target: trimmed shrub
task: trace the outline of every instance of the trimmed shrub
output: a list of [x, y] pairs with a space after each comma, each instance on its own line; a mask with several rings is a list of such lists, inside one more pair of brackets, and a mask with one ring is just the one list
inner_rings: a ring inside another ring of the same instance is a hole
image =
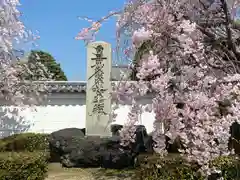
[[[179, 154], [171, 154], [168, 156], [163, 158], [157, 155], [149, 156], [151, 157], [145, 157], [141, 160], [139, 169], [136, 171], [135, 178], [137, 180], [201, 180], [205, 179], [196, 171], [200, 168], [195, 164], [190, 164], [186, 162], [183, 158], [181, 158]], [[240, 163], [236, 158], [228, 156], [230, 157], [221, 157], [212, 162], [211, 164], [221, 169], [224, 180], [229, 180], [240, 179]], [[209, 180], [215, 180], [217, 179], [210, 175]]]
[[48, 166], [47, 161], [49, 154], [42, 152], [37, 151], [39, 152], [10, 152], [0, 153], [0, 179], [3, 180], [44, 180], [47, 174], [47, 170]]
[[240, 162], [238, 157], [230, 156], [222, 156], [213, 161], [211, 164], [220, 169], [221, 169], [222, 173], [221, 174], [224, 179], [225, 180], [227, 180], [240, 179]]
[[23, 133], [21, 134], [16, 134], [5, 138], [0, 141], [0, 150], [1, 152], [6, 151], [15, 151], [13, 152], [27, 151], [32, 152], [36, 150], [47, 150], [49, 149], [49, 145], [48, 141], [49, 135], [45, 134], [31, 133]]
[[202, 180], [202, 177], [198, 174], [196, 172], [198, 168], [198, 166], [194, 165], [190, 165], [185, 162], [179, 155], [180, 154], [169, 154], [169, 156], [163, 158], [157, 155], [147, 156], [149, 157], [143, 157], [140, 161], [140, 166], [138, 170], [136, 171], [136, 175], [135, 179], [138, 180]]
[[5, 152], [6, 150], [6, 142], [5, 142], [2, 140], [0, 140], [0, 152]]

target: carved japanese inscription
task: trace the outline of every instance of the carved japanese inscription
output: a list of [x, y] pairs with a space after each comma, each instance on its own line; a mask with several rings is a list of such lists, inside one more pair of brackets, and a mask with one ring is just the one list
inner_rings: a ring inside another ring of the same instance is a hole
[[91, 68], [94, 68], [93, 72], [94, 72], [93, 76], [89, 77], [92, 78], [94, 77], [94, 84], [92, 88], [92, 91], [96, 93], [93, 99], [93, 108], [92, 113], [98, 115], [98, 117], [101, 115], [107, 115], [107, 114], [104, 110], [104, 100], [106, 100], [103, 95], [104, 93], [107, 89], [104, 89], [104, 85], [103, 87], [104, 81], [104, 63], [103, 61], [108, 59], [105, 57], [103, 57], [103, 51], [104, 49], [102, 45], [98, 45], [95, 49], [96, 50], [96, 54], [93, 55], [97, 56], [95, 58], [91, 58], [92, 61], [95, 61], [95, 65], [92, 65]]
[[110, 78], [111, 72], [111, 49], [110, 44], [103, 42], [97, 42], [89, 44], [88, 49], [88, 57], [87, 61], [88, 66], [87, 73], [87, 94], [86, 103], [87, 107], [86, 130], [87, 135], [107, 136], [111, 136], [109, 125], [110, 120], [111, 102], [110, 94], [111, 86]]

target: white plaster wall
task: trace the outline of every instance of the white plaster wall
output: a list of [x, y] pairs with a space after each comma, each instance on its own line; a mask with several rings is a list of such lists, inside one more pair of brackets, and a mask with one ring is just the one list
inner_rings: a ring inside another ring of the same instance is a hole
[[[48, 99], [43, 105], [32, 108], [23, 109], [17, 108], [19, 111], [17, 118], [12, 119], [12, 113], [8, 113], [6, 118], [6, 113], [0, 114], [1, 119], [0, 120], [0, 137], [4, 137], [14, 133], [23, 132], [29, 132], [50, 133], [61, 129], [74, 127], [77, 128], [85, 128], [86, 111], [85, 98], [85, 94], [81, 93], [71, 94], [61, 93], [63, 94], [52, 94]], [[152, 113], [145, 112], [141, 115], [139, 124], [142, 124], [146, 126], [148, 132], [152, 132], [153, 126], [154, 114]], [[118, 114], [115, 123], [123, 125], [126, 121], [129, 110], [129, 105], [121, 105], [119, 109], [116, 110], [117, 114]], [[139, 102], [144, 105], [152, 99], [148, 97], [143, 98]], [[8, 106], [2, 106], [2, 110], [7, 110], [16, 109], [16, 107]]]

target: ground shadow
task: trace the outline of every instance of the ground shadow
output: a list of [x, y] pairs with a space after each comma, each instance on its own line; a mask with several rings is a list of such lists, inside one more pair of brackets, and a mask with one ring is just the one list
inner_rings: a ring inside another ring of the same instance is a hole
[[108, 180], [115, 179], [120, 180], [131, 179], [129, 178], [134, 177], [135, 173], [134, 174], [134, 169], [124, 169], [120, 170], [112, 169], [105, 169], [99, 168], [101, 169], [97, 169], [94, 171], [92, 173], [95, 178], [99, 180], [103, 180], [110, 179]]

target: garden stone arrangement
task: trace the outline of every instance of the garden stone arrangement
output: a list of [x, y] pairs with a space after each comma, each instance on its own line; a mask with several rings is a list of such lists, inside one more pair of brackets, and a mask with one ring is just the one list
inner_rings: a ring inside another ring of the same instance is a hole
[[141, 125], [136, 126], [136, 135], [135, 142], [131, 146], [127, 148], [120, 145], [120, 137], [118, 132], [123, 127], [119, 125], [112, 125], [112, 137], [107, 138], [93, 137], [85, 137], [85, 129], [70, 128], [57, 131], [50, 134], [49, 142], [51, 157], [51, 162], [60, 162], [63, 167], [71, 168], [74, 167], [85, 167], [83, 168], [96, 167], [111, 168], [115, 169], [132, 168], [136, 167], [138, 164], [138, 155], [145, 152], [149, 153], [153, 153], [152, 142], [152, 138], [148, 135], [145, 127]]

